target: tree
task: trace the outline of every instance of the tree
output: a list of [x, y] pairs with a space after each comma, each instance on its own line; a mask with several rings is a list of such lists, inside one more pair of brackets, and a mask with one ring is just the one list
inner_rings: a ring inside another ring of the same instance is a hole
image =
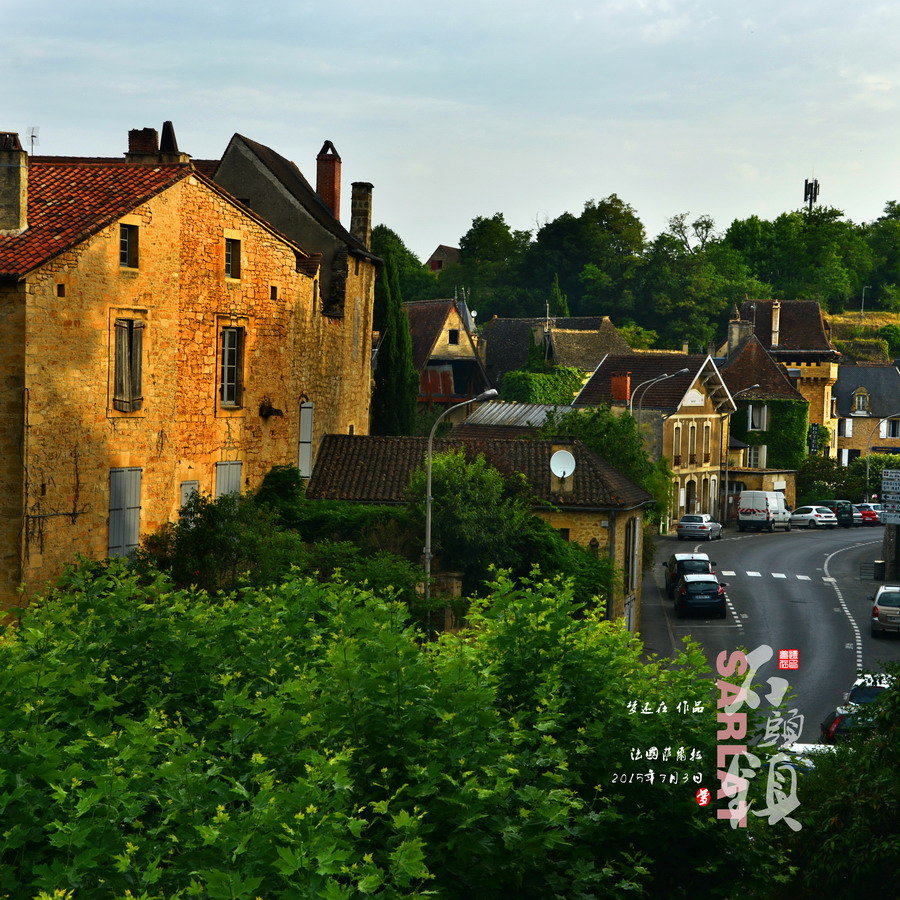
[[555, 273], [549, 299], [549, 311], [551, 316], [558, 317], [568, 317], [570, 314], [566, 295], [561, 291], [558, 273]]
[[419, 377], [413, 365], [411, 332], [408, 317], [402, 305], [397, 267], [393, 257], [389, 255], [376, 283], [376, 302], [384, 311], [384, 329], [378, 350], [371, 407], [371, 433], [383, 435], [413, 435], [416, 425], [416, 407], [419, 384]]
[[[440, 289], [434, 275], [408, 248], [398, 234], [383, 224], [374, 226], [372, 233], [372, 252], [385, 260], [390, 256], [394, 259], [398, 272], [398, 279], [401, 295], [407, 301], [431, 299], [441, 296]], [[373, 322], [373, 330], [381, 331], [383, 327], [383, 310], [377, 305]]]

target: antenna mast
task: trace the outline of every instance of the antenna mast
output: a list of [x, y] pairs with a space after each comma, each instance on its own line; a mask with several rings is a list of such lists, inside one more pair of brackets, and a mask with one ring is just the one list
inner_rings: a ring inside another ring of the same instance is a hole
[[817, 200], [819, 193], [819, 183], [817, 179], [810, 180], [806, 178], [805, 182], [804, 193], [804, 203], [808, 203], [808, 207], [810, 214], [812, 211], [813, 205]]

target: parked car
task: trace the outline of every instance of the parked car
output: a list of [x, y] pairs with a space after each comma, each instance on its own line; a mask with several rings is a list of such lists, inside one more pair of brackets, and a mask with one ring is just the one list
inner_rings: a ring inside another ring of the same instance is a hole
[[855, 504], [852, 508], [853, 524], [854, 527], [861, 527], [864, 523], [864, 519], [862, 513]]
[[840, 707], [832, 712], [820, 725], [820, 730], [822, 742], [828, 744], [835, 744], [872, 727], [872, 717], [860, 712], [860, 707]]
[[722, 618], [726, 617], [727, 613], [725, 587], [726, 583], [720, 583], [714, 575], [706, 574], [688, 574], [683, 576], [675, 587], [674, 596], [676, 614], [681, 617], [690, 612], [699, 612], [707, 615], [715, 614]]
[[900, 586], [894, 585], [882, 585], [874, 596], [869, 598], [873, 605], [871, 612], [871, 637], [878, 637], [887, 632], [900, 632]]
[[840, 527], [849, 528], [853, 527], [853, 508], [851, 503], [846, 500], [814, 500], [811, 505], [820, 506], [827, 508], [836, 515], [837, 523]]
[[675, 586], [682, 576], [688, 574], [713, 574], [716, 563], [710, 560], [706, 553], [674, 553], [667, 562], [662, 563], [665, 569], [665, 590], [669, 597], [673, 596]]
[[739, 531], [753, 530], [773, 532], [777, 526], [787, 531], [791, 529], [790, 512], [786, 506], [784, 494], [778, 491], [742, 490], [739, 497], [738, 506], [738, 525]]
[[862, 705], [878, 699], [881, 693], [893, 684], [894, 680], [892, 676], [886, 673], [864, 673], [859, 676], [845, 696], [845, 702], [846, 706]]
[[882, 509], [881, 504], [866, 503], [862, 503], [857, 505], [863, 516], [864, 524], [869, 525], [878, 525], [882, 523], [881, 516]]
[[705, 540], [721, 539], [723, 535], [723, 528], [721, 524], [714, 521], [709, 514], [685, 514], [676, 525], [678, 540], [692, 539]]
[[821, 506], [805, 506], [795, 509], [791, 514], [790, 519], [792, 525], [799, 527], [816, 528], [821, 527], [836, 528], [838, 523], [837, 517], [831, 510]]

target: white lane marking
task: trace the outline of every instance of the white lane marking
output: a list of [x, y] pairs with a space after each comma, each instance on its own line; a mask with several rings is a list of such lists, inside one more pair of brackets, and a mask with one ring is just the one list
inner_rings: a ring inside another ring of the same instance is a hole
[[810, 576], [802, 575], [798, 575], [796, 576], [798, 580], [810, 581], [811, 580]]
[[781, 573], [772, 573], [772, 577], [775, 578], [785, 579], [787, 577], [785, 574]]
[[736, 575], [736, 571], [730, 570], [723, 570], [721, 574], [724, 576], [734, 576]]
[[746, 574], [750, 577], [761, 577], [761, 573], [760, 572], [752, 571], [747, 571]]
[[[836, 579], [832, 577], [824, 577], [823, 576], [822, 581], [826, 583], [836, 583]], [[847, 549], [853, 549], [851, 548], [844, 548]], [[827, 571], [827, 567], [826, 565], [826, 569]], [[841, 551], [836, 551], [839, 552]]]
[[735, 623], [740, 631], [743, 631], [743, 626], [738, 615], [729, 595], [726, 594], [725, 598], [727, 606]]

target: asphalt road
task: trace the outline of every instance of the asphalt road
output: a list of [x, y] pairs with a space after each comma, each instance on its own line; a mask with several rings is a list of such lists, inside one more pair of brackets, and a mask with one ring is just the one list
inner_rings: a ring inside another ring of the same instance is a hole
[[[674, 536], [656, 539], [656, 562], [644, 580], [641, 633], [648, 651], [670, 657], [687, 634], [701, 644], [711, 667], [720, 651], [751, 650], [763, 644], [772, 647], [774, 658], [758, 671], [763, 680], [773, 675], [787, 678], [795, 697], [791, 705], [804, 717], [800, 741], [819, 741], [819, 723], [841, 702], [860, 668], [883, 670], [885, 660], [900, 660], [900, 638], [895, 635], [871, 638], [868, 621], [870, 605], [866, 599], [876, 591], [878, 583], [860, 577], [860, 566], [881, 557], [882, 528], [864, 528], [748, 534], [727, 531], [723, 540], [710, 543], [679, 542]], [[673, 552], [707, 551], [721, 580], [727, 583], [729, 610], [727, 619], [677, 618], [671, 600], [665, 596], [662, 564]], [[778, 650], [799, 650], [797, 670], [778, 670]]]

